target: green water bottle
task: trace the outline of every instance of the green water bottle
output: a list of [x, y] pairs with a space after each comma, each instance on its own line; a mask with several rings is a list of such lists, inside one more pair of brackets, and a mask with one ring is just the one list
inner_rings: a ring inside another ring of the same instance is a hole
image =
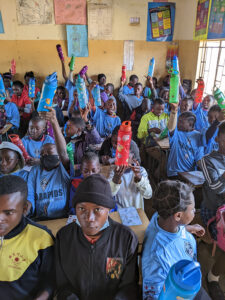
[[214, 93], [214, 96], [217, 102], [221, 109], [225, 109], [225, 97], [222, 91], [221, 91], [218, 87]]
[[160, 140], [164, 139], [164, 138], [168, 137], [168, 128], [166, 127], [161, 133], [159, 137]]
[[75, 60], [75, 56], [72, 56], [69, 67], [70, 67], [70, 71], [73, 71], [74, 70]]
[[179, 73], [172, 72], [170, 78], [170, 82], [169, 99], [169, 103], [178, 103], [179, 101]]
[[71, 142], [67, 144], [67, 153], [69, 157], [70, 162], [74, 165], [74, 154], [73, 147], [71, 143]]

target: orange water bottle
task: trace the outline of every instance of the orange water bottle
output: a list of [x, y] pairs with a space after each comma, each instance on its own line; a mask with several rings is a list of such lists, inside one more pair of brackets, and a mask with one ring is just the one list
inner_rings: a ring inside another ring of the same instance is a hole
[[118, 132], [117, 144], [116, 155], [115, 165], [119, 166], [122, 165], [128, 165], [129, 158], [130, 146], [131, 141], [132, 133], [131, 121], [124, 121], [120, 127], [119, 131]]
[[9, 135], [9, 137], [12, 143], [14, 144], [22, 151], [24, 159], [27, 161], [29, 158], [30, 160], [30, 157], [25, 148], [23, 144], [21, 139], [20, 139], [18, 135], [14, 134], [10, 134], [12, 135]]
[[201, 103], [203, 98], [203, 94], [205, 85], [203, 79], [201, 79], [201, 78], [197, 80], [198, 86], [196, 92], [195, 100], [193, 100], [197, 103]]
[[126, 65], [123, 65], [122, 68], [122, 77], [121, 77], [123, 81], [126, 80]]

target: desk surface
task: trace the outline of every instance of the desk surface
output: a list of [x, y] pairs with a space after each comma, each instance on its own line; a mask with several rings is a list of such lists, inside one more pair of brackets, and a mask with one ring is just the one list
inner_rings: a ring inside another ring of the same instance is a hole
[[190, 172], [186, 172], [178, 173], [179, 177], [188, 183], [192, 184], [193, 186], [198, 188], [202, 186], [205, 181], [205, 179], [203, 173], [200, 171], [192, 171]]
[[159, 140], [155, 139], [156, 142], [160, 148], [166, 150], [170, 149], [169, 138], [167, 137], [161, 140]]
[[[142, 209], [137, 209], [139, 215], [142, 222], [142, 225], [134, 226], [130, 226], [130, 228], [134, 231], [138, 238], [139, 242], [139, 244], [142, 244], [143, 242], [145, 231], [147, 229], [149, 222], [149, 221], [145, 213]], [[51, 230], [53, 235], [55, 236], [58, 231], [64, 226], [66, 225], [67, 219], [68, 218], [62, 218], [64, 219], [60, 219], [43, 221], [37, 222], [47, 227]], [[121, 223], [121, 220], [118, 212], [113, 212], [109, 214], [111, 215], [110, 216], [113, 220], [119, 222], [117, 223]]]

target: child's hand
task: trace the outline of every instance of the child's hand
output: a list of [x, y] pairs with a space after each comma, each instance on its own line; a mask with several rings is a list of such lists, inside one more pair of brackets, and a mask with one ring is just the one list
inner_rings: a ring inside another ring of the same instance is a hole
[[121, 178], [125, 171], [126, 171], [127, 167], [128, 166], [122, 165], [120, 166], [116, 166], [115, 171], [114, 169], [114, 173], [113, 182], [116, 184], [120, 184], [121, 182]]
[[43, 107], [49, 110], [48, 112], [39, 112], [39, 116], [47, 121], [50, 121], [52, 125], [55, 122], [57, 122], [56, 113], [54, 109], [55, 108], [49, 107], [45, 107], [47, 106]]
[[101, 157], [102, 163], [104, 165], [110, 165], [109, 161], [110, 157], [107, 155], [105, 155]]
[[121, 86], [123, 87], [125, 85], [126, 81], [125, 77], [123, 80], [121, 77]]
[[204, 236], [205, 232], [205, 230], [202, 226], [198, 224], [193, 224], [195, 225], [188, 225], [186, 226], [186, 230], [191, 233], [196, 235], [196, 236], [200, 237]]
[[88, 122], [88, 117], [87, 117], [89, 113], [91, 108], [90, 103], [88, 103], [86, 107], [83, 109], [80, 108], [80, 112], [82, 119], [86, 122]]
[[170, 103], [171, 111], [173, 111], [175, 114], [178, 110], [179, 103]]
[[140, 182], [142, 177], [141, 172], [140, 165], [138, 161], [137, 160], [133, 160], [134, 162], [135, 163], [130, 165], [130, 166], [132, 170], [133, 171], [135, 176], [134, 179], [135, 182]]
[[152, 77], [148, 76], [147, 75], [147, 80], [149, 84], [149, 86], [152, 90], [153, 86], [154, 88], [153, 81]]
[[40, 164], [40, 159], [31, 157], [32, 158], [29, 158], [26, 162], [26, 164], [30, 166], [34, 166]]
[[97, 82], [96, 81], [92, 81], [90, 85], [89, 84], [89, 89], [92, 90], [97, 84]]
[[158, 128], [152, 128], [148, 129], [148, 132], [151, 133], [160, 134], [161, 132], [162, 131]]

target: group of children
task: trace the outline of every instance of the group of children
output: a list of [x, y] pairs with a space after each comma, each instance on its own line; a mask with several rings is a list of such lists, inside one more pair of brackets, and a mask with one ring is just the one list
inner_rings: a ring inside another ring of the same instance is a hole
[[[188, 94], [180, 84], [179, 90], [180, 100], [178, 104], [169, 104], [169, 75], [164, 80], [160, 89], [156, 78], [147, 77], [147, 83], [144, 89], [136, 75], [130, 76], [129, 83], [122, 79], [117, 101], [114, 95], [114, 87], [112, 83], [107, 83], [105, 74], [99, 74], [97, 82], [91, 80], [86, 73], [88, 104], [84, 109], [80, 109], [76, 86], [77, 73], [74, 77], [72, 72], [67, 76], [64, 62], [62, 62], [62, 70], [66, 85], [57, 87], [52, 106], [47, 112], [36, 112], [41, 90], [35, 88], [35, 98], [29, 98], [28, 89], [29, 79], [34, 77], [34, 72], [27, 72], [24, 77], [25, 84], [19, 81], [12, 81], [11, 73], [4, 73], [3, 78], [7, 94], [4, 103], [6, 122], [0, 131], [2, 142], [0, 146], [0, 251], [4, 251], [7, 258], [3, 265], [0, 287], [4, 299], [51, 299], [55, 291], [59, 299], [138, 299], [137, 240], [134, 234], [123, 225], [118, 225], [110, 219], [109, 212], [121, 208], [132, 207], [144, 209], [144, 199], [152, 199], [155, 211], [145, 234], [142, 256], [143, 300], [158, 299], [171, 266], [182, 259], [196, 260], [197, 252], [195, 240], [192, 235], [203, 236], [205, 231], [200, 225], [189, 225], [194, 218], [195, 210], [193, 191], [191, 187], [177, 180], [178, 173], [201, 169], [205, 178], [201, 215], [205, 227], [211, 218], [215, 216], [218, 208], [225, 204], [224, 196], [225, 188], [225, 131], [224, 114], [211, 95], [207, 95], [199, 105], [195, 100], [195, 90]], [[130, 146], [128, 166], [115, 166], [118, 133], [122, 120], [131, 120], [133, 134]], [[225, 299], [219, 284], [219, 276], [224, 273], [225, 253], [218, 248], [222, 252], [207, 276], [207, 286], [212, 299]], [[64, 228], [58, 233], [55, 244], [55, 259], [53, 255], [54, 239], [49, 231], [34, 222], [67, 217], [72, 214], [77, 216], [76, 222]], [[158, 146], [157, 140], [169, 137], [170, 151], [168, 159]], [[23, 150], [10, 141], [10, 134], [19, 134], [28, 157], [24, 158]], [[156, 162], [157, 166], [155, 170], [150, 169], [145, 160], [140, 162], [144, 152], [149, 154]], [[96, 108], [93, 96], [93, 88], [98, 85], [101, 93], [101, 105]], [[107, 180], [101, 176], [101, 165], [109, 165], [110, 171]], [[161, 179], [159, 185], [153, 193], [149, 177]], [[217, 240], [216, 220], [209, 227], [213, 240]], [[195, 299], [211, 299], [202, 287]], [[67, 111], [68, 117], [63, 117], [63, 111]], [[26, 246], [26, 252], [23, 248], [22, 240]]]

